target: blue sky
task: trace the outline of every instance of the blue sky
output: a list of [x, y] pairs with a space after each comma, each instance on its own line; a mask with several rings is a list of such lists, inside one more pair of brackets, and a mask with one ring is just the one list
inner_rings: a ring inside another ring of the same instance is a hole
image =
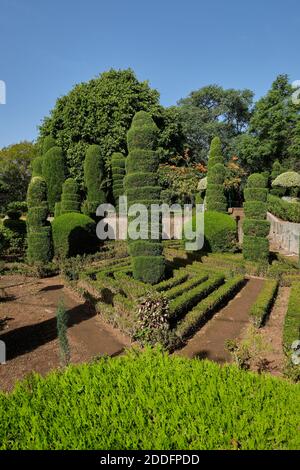
[[267, 91], [278, 73], [289, 73], [291, 80], [300, 79], [299, 54], [300, 0], [222, 0], [208, 1], [196, 0], [0, 0], [0, 80], [5, 80], [7, 87], [7, 105], [0, 105], [0, 147], [26, 139], [31, 140], [36, 137], [38, 124], [54, 105], [56, 98], [68, 92], [74, 84], [87, 80], [110, 68], [133, 68], [140, 80], [147, 80], [160, 92], [162, 105], [172, 105], [191, 91], [208, 84], [215, 83], [228, 87], [253, 89], [257, 98]]

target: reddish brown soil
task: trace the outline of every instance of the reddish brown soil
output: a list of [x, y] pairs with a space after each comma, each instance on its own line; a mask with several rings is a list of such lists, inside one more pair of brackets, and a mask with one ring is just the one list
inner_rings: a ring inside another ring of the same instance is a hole
[[64, 286], [62, 280], [58, 277], [46, 279], [32, 279], [21, 276], [5, 276], [0, 281], [0, 295], [5, 290], [6, 298], [0, 302], [0, 339], [5, 342], [7, 350], [7, 363], [0, 366], [0, 389], [10, 390], [17, 380], [24, 378], [27, 374], [33, 371], [44, 374], [52, 369], [60, 367], [59, 350], [56, 325], [56, 309], [60, 299], [63, 299], [69, 318], [68, 338], [70, 346], [72, 363], [86, 362], [98, 356], [105, 355], [115, 356], [121, 354], [125, 348], [130, 346], [129, 339], [102, 322], [88, 303], [82, 301], [72, 292]]
[[227, 306], [222, 309], [195, 335], [179, 353], [185, 356], [192, 358], [197, 357], [202, 359], [206, 358], [220, 363], [231, 362], [232, 358], [230, 354], [225, 348], [225, 342], [228, 340], [234, 340], [238, 338], [243, 330], [249, 323], [249, 311], [253, 303], [256, 299], [264, 284], [264, 280], [257, 278], [250, 278], [246, 285]]

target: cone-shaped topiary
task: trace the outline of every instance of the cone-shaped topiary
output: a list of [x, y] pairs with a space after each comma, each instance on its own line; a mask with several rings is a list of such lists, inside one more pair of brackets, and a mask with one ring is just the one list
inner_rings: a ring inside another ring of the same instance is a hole
[[104, 162], [100, 146], [96, 145], [90, 145], [87, 150], [84, 163], [84, 178], [85, 186], [87, 190], [87, 196], [86, 200], [83, 205], [83, 212], [87, 215], [91, 217], [95, 218], [96, 211], [98, 206], [106, 202], [106, 197], [105, 193], [103, 189], [104, 175]]
[[65, 165], [63, 153], [61, 148], [56, 146], [49, 149], [46, 153], [43, 158], [43, 167], [42, 165], [43, 176], [46, 182], [47, 186], [49, 212], [54, 213], [55, 203], [60, 201], [61, 197], [62, 189], [62, 185], [65, 179]]
[[266, 220], [267, 212], [267, 206], [268, 190], [266, 187], [266, 180], [264, 176], [260, 174], [252, 174], [248, 179], [244, 194], [245, 199], [244, 208], [246, 218], [243, 223], [244, 238], [243, 243], [243, 254], [245, 259], [253, 261], [267, 261], [269, 256], [269, 242], [267, 237], [270, 230], [270, 223]]
[[45, 180], [40, 177], [33, 177], [29, 185], [27, 195], [28, 214], [27, 215], [27, 241], [28, 243], [27, 256], [29, 264], [40, 263], [44, 263], [49, 262], [52, 258], [52, 250], [51, 227], [47, 221], [48, 210], [47, 197], [47, 188]]
[[120, 196], [124, 195], [124, 178], [126, 173], [125, 168], [126, 158], [120, 153], [115, 153], [112, 155], [111, 166], [112, 170], [113, 190], [113, 195], [116, 207], [118, 205]]
[[206, 200], [207, 210], [212, 211], [223, 212], [227, 212], [227, 201], [224, 192], [224, 184], [226, 173], [226, 169], [224, 165], [224, 160], [222, 156], [222, 152], [220, 139], [217, 137], [212, 140], [208, 161], [207, 187], [206, 196]]
[[[124, 182], [125, 191], [128, 198], [128, 206], [138, 203], [143, 204], [149, 209], [152, 204], [159, 204], [161, 188], [158, 184], [158, 177], [157, 173], [159, 161], [155, 151], [158, 134], [158, 129], [151, 117], [148, 113], [141, 111], [135, 115], [130, 129], [127, 135], [127, 139], [129, 154], [126, 160], [126, 176]], [[161, 239], [152, 239], [150, 227], [142, 230], [144, 239], [135, 240], [129, 240], [129, 252], [131, 256], [133, 273], [134, 278], [150, 284], [154, 284], [158, 282], [163, 278], [165, 269], [165, 261], [162, 255], [162, 248]], [[161, 225], [159, 220], [159, 229], [161, 235]]]
[[72, 212], [80, 212], [80, 198], [78, 192], [78, 186], [75, 180], [69, 177], [63, 184], [62, 191], [62, 195], [60, 208], [58, 208], [61, 214]]

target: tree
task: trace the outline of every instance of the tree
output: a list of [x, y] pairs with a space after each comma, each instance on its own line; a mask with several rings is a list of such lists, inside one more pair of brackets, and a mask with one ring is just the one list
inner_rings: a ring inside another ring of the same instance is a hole
[[65, 174], [66, 174], [64, 157], [63, 152], [61, 148], [56, 146], [52, 146], [46, 153], [43, 157], [42, 172], [47, 185], [48, 203], [49, 207], [49, 211], [53, 213], [55, 207], [55, 203], [60, 201], [61, 197], [62, 189], [62, 185], [65, 180]]
[[105, 193], [103, 189], [104, 181], [104, 159], [101, 153], [101, 147], [98, 145], [91, 145], [88, 149], [86, 155], [84, 163], [84, 183], [87, 190], [87, 197], [84, 203], [83, 210], [85, 214], [93, 218], [95, 218], [96, 211], [98, 206], [106, 201], [106, 197]]
[[17, 144], [13, 144], [0, 150], [0, 202], [1, 210], [4, 212], [8, 204], [15, 201], [25, 201], [27, 190], [31, 175], [31, 162], [36, 156], [36, 146], [30, 142], [25, 141]]
[[247, 127], [251, 114], [251, 109], [253, 98], [253, 93], [249, 90], [244, 90], [224, 89], [217, 85], [210, 85], [193, 92], [186, 98], [179, 101], [179, 107], [184, 135], [188, 146], [192, 151], [194, 161], [201, 161], [206, 162], [210, 144], [213, 138], [217, 136], [222, 140], [226, 154], [227, 149], [232, 139], [243, 132]]
[[77, 182], [83, 185], [83, 163], [88, 145], [95, 144], [100, 145], [100, 152], [109, 167], [111, 155], [115, 152], [127, 153], [126, 135], [134, 115], [138, 110], [146, 110], [155, 116], [162, 117], [162, 109], [159, 105], [159, 95], [157, 91], [150, 88], [148, 82], [139, 82], [131, 69], [126, 70], [110, 70], [87, 82], [76, 85], [69, 94], [58, 99], [49, 117], [45, 118], [40, 128], [40, 140], [49, 135], [53, 136], [66, 154], [67, 166], [71, 177], [75, 178]]
[[[136, 204], [143, 204], [148, 210], [148, 214], [152, 204], [159, 204], [160, 200], [161, 187], [158, 184], [158, 175], [157, 173], [159, 161], [155, 149], [157, 145], [158, 135], [158, 129], [150, 115], [144, 111], [140, 111], [135, 116], [127, 136], [127, 140], [129, 152], [126, 162], [126, 175], [124, 183], [129, 206]], [[150, 227], [141, 227], [142, 237], [138, 240], [133, 240], [129, 239], [129, 250], [132, 260], [133, 275], [135, 279], [140, 280], [147, 283], [154, 284], [160, 281], [164, 274], [165, 268], [165, 262], [162, 254], [161, 231], [160, 223], [158, 223], [159, 227], [159, 231], [157, 239], [152, 237], [152, 232]], [[151, 216], [148, 215], [148, 224], [151, 220]]]

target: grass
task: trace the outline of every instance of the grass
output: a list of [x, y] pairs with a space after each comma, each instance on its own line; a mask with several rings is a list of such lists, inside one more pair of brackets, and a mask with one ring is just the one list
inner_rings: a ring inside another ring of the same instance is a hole
[[63, 372], [52, 372], [45, 379], [33, 374], [27, 381], [18, 384], [10, 395], [0, 394], [0, 411], [1, 415], [0, 442], [1, 449], [81, 449], [130, 450], [134, 449], [157, 450], [256, 449], [300, 449], [299, 425], [300, 411], [299, 393], [300, 387], [283, 380], [265, 375], [258, 375], [240, 370], [235, 366], [220, 366], [208, 361], [190, 360], [176, 356], [171, 357], [158, 351], [147, 350], [143, 353], [133, 352], [121, 357], [112, 359], [104, 358], [90, 365], [70, 366]]

